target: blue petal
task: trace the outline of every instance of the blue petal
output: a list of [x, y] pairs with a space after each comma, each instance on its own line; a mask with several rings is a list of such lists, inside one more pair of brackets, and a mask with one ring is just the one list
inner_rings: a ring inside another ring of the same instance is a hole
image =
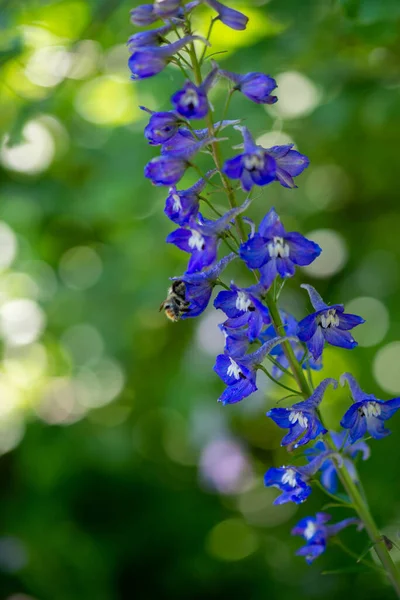
[[257, 269], [264, 265], [270, 258], [267, 245], [264, 238], [257, 234], [256, 234], [246, 242], [241, 244], [239, 252], [241, 259], [245, 261], [248, 267], [252, 269]]
[[318, 328], [315, 312], [302, 320], [298, 324], [298, 329], [297, 334], [299, 338], [303, 342], [308, 342], [315, 334]]
[[223, 167], [223, 172], [228, 177], [232, 179], [239, 179], [243, 172], [243, 154], [242, 154], [226, 161]]
[[285, 240], [288, 244], [290, 249], [290, 257], [293, 262], [300, 266], [306, 266], [310, 264], [321, 254], [322, 250], [317, 244], [298, 233], [293, 232], [286, 235]]
[[400, 406], [400, 397], [395, 398], [381, 403], [380, 402], [381, 416], [385, 421], [391, 417], [399, 410]]
[[260, 268], [260, 278], [262, 283], [266, 289], [269, 289], [278, 274], [277, 269], [277, 263], [275, 258], [271, 258], [265, 265]]
[[276, 258], [276, 268], [280, 277], [284, 278], [288, 277], [292, 277], [295, 273], [295, 267], [293, 263], [290, 258], [283, 258], [280, 257]]
[[335, 494], [337, 490], [338, 486], [338, 478], [335, 466], [334, 467], [333, 461], [329, 461], [328, 467], [323, 470], [321, 476], [321, 483], [331, 494]]
[[[286, 237], [286, 232], [276, 211], [274, 207], [272, 207], [265, 216], [262, 220], [259, 227], [259, 233], [262, 237], [267, 238], [271, 238], [275, 236]], [[267, 243], [267, 241], [264, 242]]]
[[366, 321], [361, 317], [356, 315], [350, 314], [343, 314], [345, 313], [338, 315], [339, 317], [339, 328], [343, 330], [349, 330], [359, 325], [364, 323]]
[[343, 348], [347, 349], [351, 349], [355, 348], [358, 344], [357, 343], [348, 331], [346, 331], [333, 327], [329, 327], [322, 330], [324, 336], [326, 341], [332, 345]]
[[326, 304], [318, 293], [313, 286], [306, 284], [301, 284], [302, 289], [306, 289], [309, 295], [311, 303], [316, 311], [321, 311], [321, 310], [329, 308], [327, 304]]
[[243, 379], [232, 385], [226, 388], [222, 394], [218, 399], [223, 405], [236, 403], [249, 396], [257, 390], [257, 387], [254, 380], [247, 379]]
[[376, 439], [380, 439], [390, 434], [390, 430], [386, 429], [382, 420], [378, 418], [374, 417], [368, 417], [363, 419], [367, 421], [367, 429], [371, 436]]

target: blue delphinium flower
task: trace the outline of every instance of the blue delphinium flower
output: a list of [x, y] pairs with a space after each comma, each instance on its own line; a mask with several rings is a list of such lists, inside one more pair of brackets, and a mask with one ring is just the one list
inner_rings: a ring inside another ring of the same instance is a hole
[[238, 402], [250, 395], [258, 389], [256, 383], [256, 376], [259, 366], [263, 361], [268, 353], [272, 350], [274, 346], [283, 340], [278, 337], [273, 340], [267, 342], [254, 352], [240, 357], [233, 357], [226, 354], [222, 354], [218, 355], [214, 367], [215, 372], [217, 373], [227, 386], [219, 399], [224, 405]]
[[209, 107], [207, 95], [214, 83], [219, 69], [215, 68], [207, 75], [201, 85], [197, 86], [192, 81], [187, 81], [184, 85], [183, 89], [179, 90], [171, 97], [171, 101], [175, 109], [179, 114], [188, 119], [202, 119], [207, 114]]
[[[370, 450], [366, 442], [360, 441], [353, 443], [348, 439], [348, 435], [346, 431], [336, 432], [331, 431], [330, 436], [337, 450], [340, 451], [343, 457], [343, 462], [353, 481], [356, 483], [358, 482], [358, 476], [352, 459], [354, 459], [360, 454], [363, 460], [367, 460], [370, 455]], [[338, 487], [338, 480], [337, 467], [331, 458], [327, 458], [321, 467], [321, 484], [332, 494], [336, 494]], [[305, 453], [311, 459], [322, 452], [329, 450], [324, 441], [321, 440], [316, 443], [314, 447], [306, 450]]]
[[248, 199], [242, 206], [232, 209], [220, 218], [214, 221], [206, 219], [199, 214], [197, 221], [193, 219], [190, 222], [188, 228], [180, 228], [174, 231], [167, 236], [166, 241], [175, 245], [182, 250], [191, 254], [188, 266], [187, 273], [193, 273], [211, 265], [216, 259], [221, 233], [230, 228], [235, 217], [246, 209], [249, 204]]
[[236, 258], [236, 253], [231, 253], [223, 258], [215, 264], [200, 272], [190, 274], [186, 273], [179, 277], [170, 278], [175, 281], [179, 280], [184, 282], [186, 287], [185, 300], [189, 302], [189, 307], [187, 312], [180, 318], [184, 319], [198, 317], [207, 307], [211, 297], [213, 288], [217, 283], [218, 279], [223, 271], [231, 261]]
[[206, 41], [199, 36], [187, 36], [175, 42], [161, 47], [157, 46], [148, 46], [136, 49], [129, 58], [128, 65], [132, 73], [131, 78], [134, 80], [149, 78], [157, 74], [163, 70], [171, 59], [174, 54], [180, 50], [186, 45], [195, 40], [200, 40], [204, 42]]
[[278, 98], [271, 93], [277, 86], [275, 79], [268, 75], [258, 72], [251, 72], [244, 75], [240, 75], [226, 70], [219, 69], [219, 74], [234, 83], [233, 90], [238, 90], [255, 103], [262, 104], [273, 104], [277, 102]]
[[313, 490], [309, 484], [310, 480], [315, 474], [329, 455], [335, 454], [328, 451], [319, 455], [306, 465], [298, 467], [292, 466], [283, 466], [279, 468], [272, 467], [265, 473], [264, 480], [265, 487], [278, 487], [283, 493], [274, 500], [275, 506], [289, 502], [293, 502], [299, 504], [305, 501]]
[[311, 285], [303, 284], [300, 286], [308, 291], [315, 312], [305, 318], [299, 322], [298, 336], [301, 341], [306, 343], [307, 347], [314, 358], [318, 359], [322, 354], [325, 341], [332, 345], [348, 349], [352, 349], [357, 346], [357, 343], [349, 332], [349, 330], [365, 322], [364, 319], [356, 315], [344, 313], [344, 308], [343, 304], [337, 304], [329, 306], [323, 301], [321, 297]]
[[147, 46], [156, 46], [161, 45], [164, 41], [164, 36], [171, 32], [175, 27], [182, 26], [180, 23], [176, 25], [169, 23], [163, 26], [152, 30], [141, 32], [136, 33], [131, 36], [128, 40], [127, 45], [131, 53], [137, 48], [141, 48]]
[[[297, 340], [290, 342], [291, 345], [296, 358], [301, 364], [303, 369], [307, 370], [309, 368], [318, 371], [322, 369], [322, 359], [314, 360], [311, 355], [305, 356], [305, 352], [304, 345]], [[285, 332], [287, 336], [295, 336], [298, 329], [298, 323], [294, 316], [284, 311], [279, 311], [283, 324]], [[286, 369], [290, 367], [290, 365], [283, 348], [280, 344], [279, 346], [275, 347], [271, 354], [282, 367]], [[259, 339], [262, 343], [276, 336], [275, 328], [272, 324], [260, 333]], [[271, 373], [275, 378], [280, 378], [284, 373], [275, 364], [272, 368]]]
[[276, 167], [276, 174], [275, 178], [283, 187], [290, 188], [297, 188], [293, 178], [301, 174], [309, 165], [309, 158], [293, 149], [294, 144], [287, 144], [289, 145], [276, 146], [266, 149], [267, 154], [275, 159]]
[[231, 291], [221, 290], [214, 301], [214, 307], [223, 311], [229, 318], [228, 328], [235, 329], [245, 327], [250, 342], [256, 341], [263, 327], [272, 322], [267, 308], [260, 299], [260, 293], [264, 289], [257, 284], [248, 288], [240, 288], [231, 282]]
[[224, 24], [233, 29], [238, 30], [243, 30], [246, 28], [248, 21], [248, 17], [242, 13], [238, 11], [231, 8], [227, 7], [220, 2], [216, 0], [202, 0], [207, 4], [216, 11], [218, 12], [218, 17]]
[[216, 141], [216, 138], [209, 138], [192, 144], [175, 152], [166, 153], [158, 157], [153, 158], [145, 167], [144, 173], [146, 177], [150, 179], [154, 185], [173, 185], [179, 182], [186, 170], [191, 165], [190, 161], [197, 152], [214, 141]]
[[374, 395], [365, 393], [359, 386], [354, 377], [349, 373], [344, 373], [341, 378], [341, 385], [347, 382], [350, 388], [354, 403], [347, 411], [341, 421], [342, 427], [349, 430], [349, 437], [352, 443], [362, 438], [367, 431], [370, 435], [376, 439], [380, 439], [390, 434], [390, 430], [385, 428], [385, 421], [392, 417], [400, 407], [400, 397], [385, 401], [377, 399]]
[[159, 0], [151, 4], [141, 5], [131, 10], [131, 22], [136, 25], [141, 26], [145, 26], [150, 25], [162, 17], [163, 19], [174, 17], [174, 23], [178, 19], [184, 19], [185, 15], [195, 8], [199, 4], [199, 0], [197, 0], [190, 2], [183, 7], [180, 7], [180, 2], [177, 0]]
[[325, 525], [332, 517], [326, 513], [317, 513], [315, 517], [306, 517], [300, 520], [292, 530], [291, 535], [301, 535], [306, 541], [306, 545], [297, 551], [295, 555], [304, 556], [309, 565], [324, 552], [326, 548], [328, 540], [339, 533], [343, 529], [353, 524], [360, 525], [359, 519], [355, 518], [349, 518], [332, 525]]
[[180, 10], [181, 0], [154, 0], [154, 10], [157, 15], [161, 18], [170, 18], [178, 15]]
[[[209, 134], [208, 128], [205, 128], [192, 131], [181, 125], [171, 138], [162, 143], [161, 153], [176, 152], [191, 146], [199, 141], [206, 139]], [[238, 123], [238, 120], [225, 120], [213, 124], [214, 131], [219, 131], [230, 125], [234, 125]], [[224, 138], [220, 138], [219, 141], [223, 141]]]
[[155, 14], [154, 8], [154, 4], [144, 4], [146, 5], [141, 5], [131, 10], [130, 14], [132, 23], [139, 26], [145, 26], [150, 25], [159, 19], [159, 16]]
[[181, 118], [172, 111], [167, 111], [161, 112], [153, 111], [143, 106], [139, 106], [143, 111], [148, 112], [151, 116], [147, 125], [144, 130], [144, 134], [150, 145], [160, 145], [165, 143], [173, 137], [178, 132], [179, 128], [184, 122]]
[[272, 408], [267, 414], [280, 428], [290, 429], [289, 433], [285, 435], [281, 442], [281, 446], [293, 445], [294, 448], [304, 445], [321, 434], [328, 433], [322, 424], [319, 415], [317, 411], [327, 387], [331, 384], [336, 390], [337, 384], [336, 379], [328, 378], [321, 382], [309, 398], [306, 400], [295, 404], [289, 408]]
[[260, 224], [258, 232], [240, 246], [240, 256], [250, 269], [260, 269], [261, 281], [266, 288], [270, 287], [277, 275], [283, 278], [294, 276], [296, 266], [306, 266], [312, 263], [321, 253], [321, 248], [315, 243], [296, 232], [286, 232], [275, 209], [271, 208]]
[[232, 358], [244, 356], [248, 350], [250, 344], [248, 334], [247, 328], [245, 327], [238, 329], [229, 327], [229, 319], [227, 326], [227, 322], [219, 324], [218, 326], [225, 338], [225, 344], [224, 353], [232, 357]]
[[216, 169], [207, 172], [205, 178], [202, 178], [189, 188], [185, 190], [177, 190], [176, 186], [170, 187], [168, 196], [166, 202], [164, 212], [169, 219], [180, 225], [188, 225], [192, 217], [196, 217], [199, 211], [200, 196], [210, 177], [217, 173]]

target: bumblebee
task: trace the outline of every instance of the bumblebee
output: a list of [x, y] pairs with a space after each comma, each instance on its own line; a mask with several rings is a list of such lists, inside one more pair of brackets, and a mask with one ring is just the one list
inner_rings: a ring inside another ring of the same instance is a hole
[[185, 282], [176, 279], [168, 290], [167, 298], [161, 303], [159, 311], [164, 310], [166, 317], [174, 322], [178, 321], [182, 316], [184, 314], [188, 312], [190, 304], [185, 298], [186, 290]]

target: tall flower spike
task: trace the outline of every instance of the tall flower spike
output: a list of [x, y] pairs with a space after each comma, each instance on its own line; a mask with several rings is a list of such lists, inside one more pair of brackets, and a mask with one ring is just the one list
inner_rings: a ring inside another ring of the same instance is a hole
[[265, 487], [278, 487], [283, 493], [275, 499], [274, 504], [279, 505], [289, 502], [293, 502], [299, 504], [305, 501], [311, 493], [312, 489], [309, 483], [310, 479], [314, 476], [328, 456], [333, 456], [334, 452], [328, 451], [322, 453], [311, 461], [308, 465], [299, 467], [291, 466], [285, 466], [278, 468], [272, 467], [265, 473], [264, 480]]
[[197, 223], [193, 219], [190, 223], [190, 228], [179, 228], [167, 236], [166, 241], [175, 245], [182, 250], [191, 254], [188, 266], [187, 273], [192, 273], [210, 265], [216, 260], [218, 247], [220, 239], [220, 234], [231, 226], [232, 222], [236, 216], [246, 210], [250, 202], [248, 199], [242, 206], [232, 209], [216, 221], [208, 221], [201, 223]]
[[283, 278], [294, 276], [296, 266], [306, 266], [312, 263], [321, 253], [321, 248], [315, 243], [296, 232], [286, 232], [275, 209], [271, 208], [260, 224], [259, 229], [249, 240], [240, 246], [240, 256], [250, 269], [260, 269], [261, 281], [265, 287], [269, 288], [278, 275]]
[[238, 11], [225, 6], [220, 2], [216, 0], [202, 0], [218, 13], [218, 17], [224, 24], [233, 29], [238, 30], [242, 30], [246, 29], [249, 18], [242, 13]]
[[186, 293], [185, 298], [189, 303], [189, 309], [181, 318], [183, 319], [196, 317], [200, 315], [207, 307], [211, 297], [213, 288], [221, 274], [230, 262], [236, 258], [236, 253], [231, 253], [212, 266], [200, 272], [189, 274], [185, 274], [179, 277], [171, 278], [175, 281], [184, 281], [186, 288]]
[[169, 190], [169, 194], [166, 200], [164, 212], [169, 219], [180, 225], [186, 225], [190, 223], [191, 218], [196, 216], [199, 210], [200, 196], [208, 181], [211, 177], [217, 173], [216, 168], [206, 173], [205, 178], [202, 178], [189, 188], [185, 190], [177, 190], [176, 186], [172, 186]]
[[210, 44], [200, 36], [187, 36], [175, 42], [161, 47], [156, 46], [140, 48], [134, 51], [128, 61], [128, 65], [132, 73], [131, 79], [136, 80], [143, 79], [151, 77], [157, 74], [163, 70], [176, 52], [178, 52], [192, 41], [199, 40], [208, 45]]
[[238, 402], [250, 395], [258, 389], [256, 383], [256, 374], [260, 364], [276, 345], [282, 342], [284, 338], [277, 337], [261, 346], [258, 350], [250, 354], [235, 359], [231, 356], [224, 354], [218, 355], [214, 366], [214, 370], [224, 382], [228, 386], [218, 400], [224, 405]]
[[219, 74], [232, 82], [234, 85], [233, 89], [241, 92], [249, 99], [258, 104], [273, 104], [277, 102], [278, 98], [270, 93], [277, 87], [277, 83], [271, 76], [258, 72], [251, 72], [244, 75], [240, 75], [223, 69], [219, 69]]
[[365, 393], [359, 386], [354, 377], [349, 373], [344, 373], [341, 378], [341, 384], [343, 385], [347, 382], [350, 388], [354, 403], [347, 411], [341, 421], [342, 427], [349, 430], [349, 437], [352, 443], [362, 438], [367, 431], [370, 435], [376, 439], [380, 439], [390, 434], [390, 430], [386, 429], [384, 423], [395, 414], [400, 407], [400, 397], [385, 401], [377, 399], [374, 395]]
[[190, 81], [187, 81], [182, 89], [178, 91], [171, 97], [171, 101], [175, 109], [179, 114], [188, 119], [202, 119], [207, 113], [209, 109], [207, 94], [215, 82], [215, 79], [218, 72], [218, 68], [214, 68], [207, 76], [201, 85], [197, 86]]
[[149, 178], [154, 185], [173, 185], [179, 182], [186, 170], [190, 165], [190, 161], [196, 153], [214, 141], [221, 141], [221, 138], [207, 138], [182, 149], [178, 152], [165, 153], [161, 156], [153, 158], [146, 166], [144, 171], [145, 177]]
[[317, 411], [327, 387], [331, 384], [336, 390], [337, 386], [337, 381], [331, 378], [327, 378], [321, 382], [310, 397], [306, 400], [295, 404], [289, 408], [273, 408], [266, 414], [280, 427], [286, 429], [290, 429], [289, 433], [282, 439], [281, 444], [283, 446], [294, 444], [294, 448], [304, 445], [321, 434], [327, 433], [327, 431], [323, 426]]
[[301, 535], [306, 541], [306, 545], [296, 552], [297, 555], [305, 557], [307, 563], [310, 564], [326, 550], [327, 543], [330, 538], [336, 535], [342, 530], [347, 527], [354, 524], [360, 526], [360, 521], [356, 518], [348, 518], [333, 525], [325, 525], [332, 517], [326, 513], [317, 513], [315, 517], [307, 517], [300, 520], [290, 533], [293, 535]]
[[316, 361], [323, 353], [324, 341], [332, 345], [348, 349], [352, 349], [357, 346], [357, 343], [348, 331], [365, 322], [364, 319], [356, 315], [344, 313], [344, 306], [340, 304], [329, 306], [323, 301], [321, 297], [311, 285], [303, 284], [300, 286], [308, 291], [315, 312], [300, 321], [298, 331], [298, 336], [301, 341], [306, 343], [307, 347]]

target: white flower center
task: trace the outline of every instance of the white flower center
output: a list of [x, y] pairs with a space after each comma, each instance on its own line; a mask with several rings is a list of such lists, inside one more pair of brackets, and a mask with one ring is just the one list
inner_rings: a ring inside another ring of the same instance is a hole
[[204, 239], [199, 232], [195, 230], [191, 230], [191, 236], [188, 241], [189, 248], [196, 249], [199, 251], [203, 250], [205, 246], [205, 242]]
[[336, 309], [329, 309], [328, 311], [318, 316], [317, 321], [321, 326], [321, 327], [325, 329], [331, 327], [337, 327], [339, 324], [339, 318], [336, 313]]
[[182, 210], [182, 206], [180, 198], [178, 194], [173, 194], [172, 198], [173, 200], [173, 208], [174, 212], [178, 212]]
[[230, 365], [228, 366], [227, 373], [228, 376], [232, 376], [236, 379], [239, 380], [242, 373], [242, 372], [238, 364], [231, 358], [230, 359]]
[[288, 483], [291, 487], [295, 488], [297, 484], [296, 479], [296, 471], [290, 468], [285, 471], [285, 472], [282, 477], [282, 483], [284, 484]]
[[304, 429], [307, 427], [308, 423], [308, 419], [302, 412], [296, 411], [291, 411], [288, 418], [289, 418], [290, 423], [295, 424], [298, 422], [300, 426]]
[[381, 412], [381, 408], [377, 402], [375, 402], [371, 401], [363, 405], [359, 410], [361, 414], [368, 418], [369, 417], [376, 417], [380, 416]]
[[196, 91], [192, 89], [188, 89], [190, 90], [187, 90], [182, 98], [181, 102], [186, 106], [191, 106], [197, 108], [199, 105], [199, 99]]
[[246, 154], [244, 158], [244, 163], [245, 169], [250, 171], [255, 170], [261, 170], [264, 166], [264, 158], [262, 154], [258, 154], [254, 153], [255, 154]]
[[304, 536], [307, 541], [311, 539], [315, 534], [317, 530], [317, 526], [316, 523], [310, 520], [311, 521], [307, 521], [307, 525], [304, 531]]
[[247, 312], [249, 308], [252, 303], [251, 301], [246, 294], [242, 291], [238, 291], [237, 294], [236, 304], [236, 308], [241, 311], [245, 311]]
[[277, 236], [273, 237], [273, 241], [268, 244], [268, 251], [271, 258], [277, 258], [279, 257], [284, 258], [288, 258], [290, 254], [290, 250], [289, 245], [285, 242], [284, 238]]

